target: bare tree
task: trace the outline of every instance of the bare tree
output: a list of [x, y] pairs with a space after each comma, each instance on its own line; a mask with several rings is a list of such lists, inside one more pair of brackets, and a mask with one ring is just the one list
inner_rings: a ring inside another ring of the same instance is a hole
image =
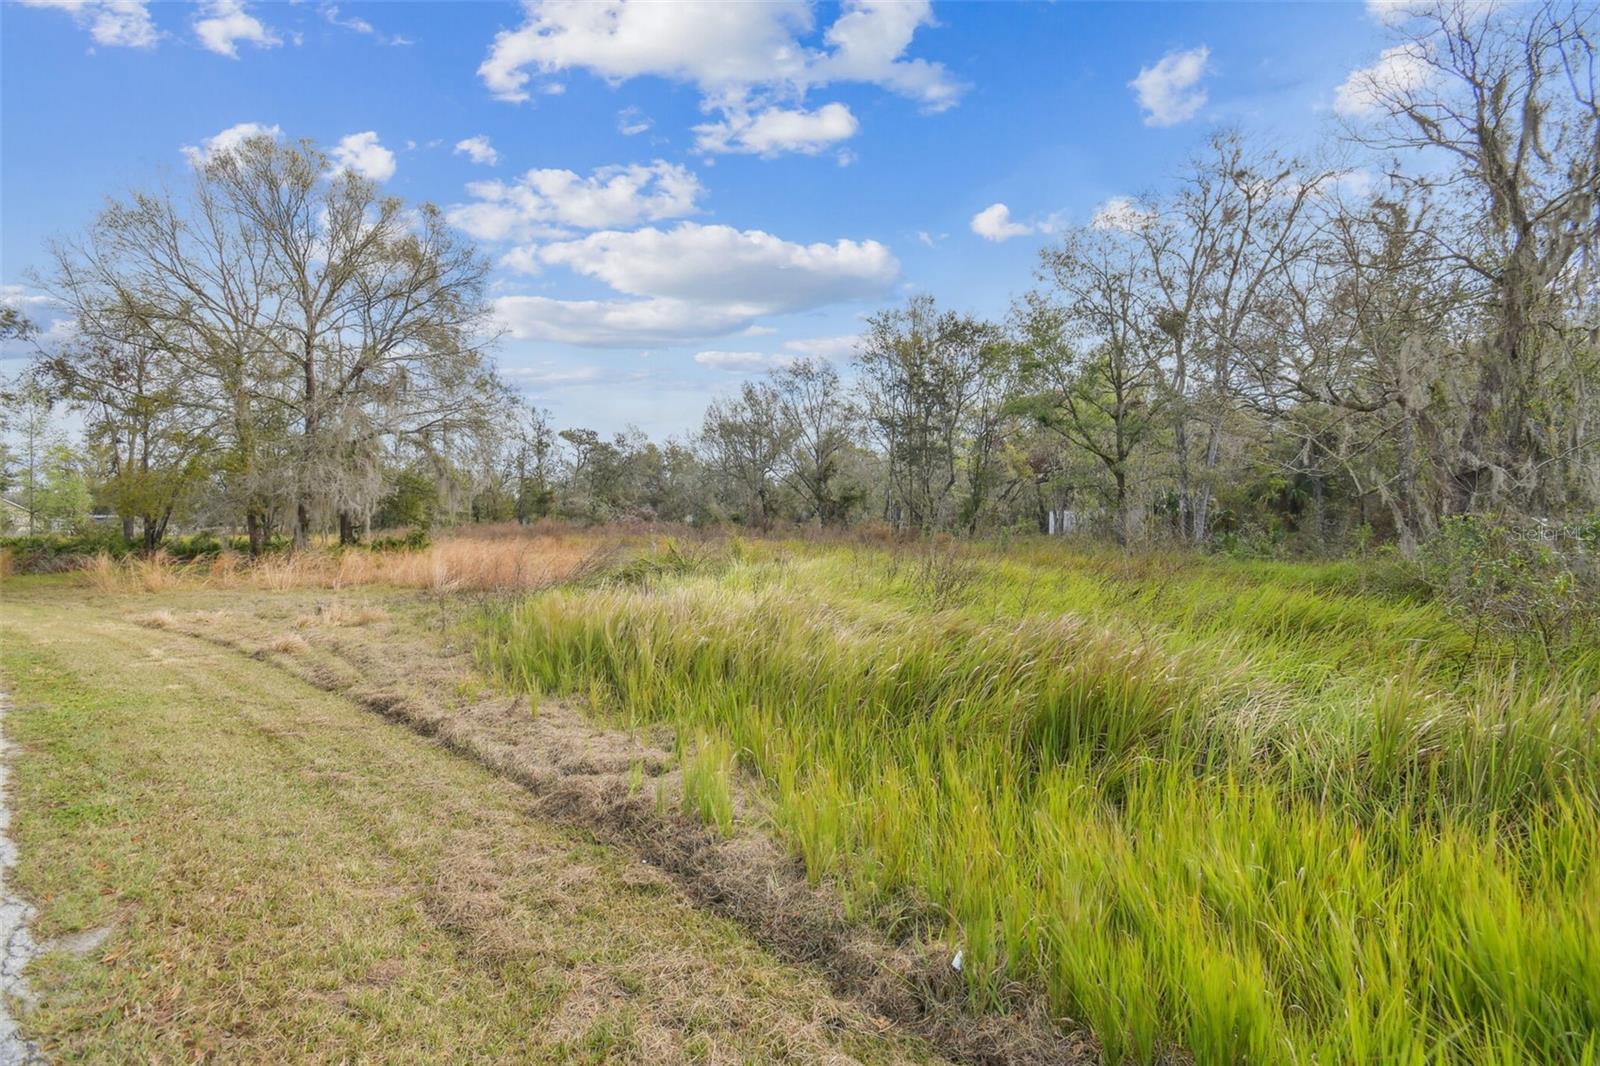
[[[1329, 176], [1269, 151], [1250, 151], [1238, 131], [1216, 134], [1205, 152], [1193, 162], [1171, 204], [1149, 203], [1133, 213], [1129, 224], [1141, 234], [1148, 258], [1148, 278], [1165, 303], [1155, 321], [1172, 342], [1169, 375], [1181, 523], [1196, 544], [1205, 541], [1226, 423], [1234, 405], [1241, 367], [1263, 305], [1302, 251], [1309, 232], [1308, 208]], [[1192, 455], [1191, 427], [1200, 430], [1199, 457]]]
[[214, 419], [227, 440], [221, 470], [244, 510], [253, 548], [259, 550], [267, 515], [284, 499], [294, 510], [296, 544], [307, 544], [316, 513], [337, 513], [343, 539], [352, 538], [354, 511], [370, 507], [380, 490], [379, 439], [399, 435], [444, 437], [478, 416], [495, 388], [483, 361], [486, 265], [429, 204], [413, 210], [355, 174], [337, 171], [309, 143], [290, 147], [260, 136], [200, 162], [188, 195], [138, 194], [105, 210], [84, 240], [55, 247], [57, 268], [49, 286], [82, 322], [106, 321], [103, 308], [118, 308], [114, 337], [102, 330], [103, 341], [134, 344], [157, 355], [188, 380], [184, 402], [197, 425]]
[[1592, 300], [1595, 256], [1600, 239], [1600, 99], [1596, 88], [1595, 7], [1579, 0], [1499, 5], [1453, 0], [1414, 10], [1401, 27], [1395, 53], [1419, 74], [1397, 78], [1380, 63], [1355, 88], [1381, 117], [1376, 125], [1352, 124], [1350, 133], [1362, 143], [1400, 154], [1430, 153], [1447, 165], [1395, 172], [1396, 179], [1435, 191], [1456, 216], [1438, 231], [1446, 254], [1439, 267], [1461, 269], [1484, 318], [1483, 340], [1475, 346], [1466, 418], [1451, 461], [1452, 511], [1504, 502], [1553, 506], [1563, 494], [1553, 477], [1589, 442], [1561, 436], [1573, 420], [1562, 399], [1581, 393], [1582, 359], [1594, 347], [1595, 319], [1573, 320], [1574, 304]]
[[[422, 433], [440, 429], [472, 394], [464, 385], [480, 370], [486, 262], [451, 230], [431, 204], [409, 211], [398, 198], [381, 196], [375, 182], [349, 171], [331, 172], [328, 159], [309, 145], [283, 146], [271, 137], [257, 137], [206, 162], [204, 176], [259, 236], [267, 251], [275, 313], [269, 336], [297, 384], [279, 397], [292, 411], [301, 430], [295, 491], [297, 545], [309, 539], [313, 512], [330, 472], [349, 471], [363, 441], [381, 432]], [[348, 508], [340, 508], [341, 535], [349, 535]]]

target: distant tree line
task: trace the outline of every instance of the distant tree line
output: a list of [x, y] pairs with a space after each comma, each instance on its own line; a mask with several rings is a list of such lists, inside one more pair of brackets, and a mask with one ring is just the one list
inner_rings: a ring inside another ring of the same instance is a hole
[[[369, 527], [562, 518], [838, 527], [869, 520], [912, 532], [1082, 528], [1127, 543], [1257, 539], [1331, 550], [1376, 536], [1412, 551], [1453, 515], [1501, 513], [1566, 522], [1600, 510], [1600, 128], [1592, 7], [1448, 4], [1411, 14], [1396, 45], [1413, 64], [1405, 78], [1374, 69], [1361, 91], [1376, 120], [1352, 125], [1321, 161], [1289, 157], [1231, 130], [1214, 135], [1169, 192], [1115, 202], [1041, 252], [1033, 286], [1002, 321], [984, 321], [920, 296], [869, 317], [850, 367], [801, 359], [710, 403], [698, 434], [666, 442], [553, 426], [494, 377], [484, 262], [432, 206], [408, 207], [352, 173], [335, 173], [314, 147], [257, 139], [204, 160], [182, 196], [162, 190], [112, 204], [81, 239], [55, 247], [46, 289], [73, 314], [76, 339], [44, 353], [12, 405], [7, 498], [50, 484], [76, 508], [92, 497], [148, 548], [159, 545], [170, 522], [243, 526], [257, 551], [275, 533], [302, 544], [321, 529], [353, 542]], [[82, 412], [81, 493], [59, 491], [70, 459], [31, 418], [54, 401]], [[11, 313], [5, 329], [22, 337], [28, 324]]]

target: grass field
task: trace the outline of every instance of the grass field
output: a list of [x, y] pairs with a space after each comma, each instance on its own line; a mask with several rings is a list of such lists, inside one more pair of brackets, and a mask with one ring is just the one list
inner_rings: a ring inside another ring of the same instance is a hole
[[1577, 646], [1556, 663], [1474, 635], [1430, 604], [1365, 587], [1359, 566], [1262, 564], [1073, 552], [1050, 544], [1010, 552], [757, 544], [655, 553], [608, 580], [548, 592], [486, 614], [482, 660], [509, 684], [547, 694], [576, 694], [632, 722], [668, 721], [678, 728], [698, 809], [720, 823], [736, 767], [770, 799], [770, 824], [816, 877], [836, 881], [856, 913], [891, 926], [925, 921], [930, 906], [962, 949], [969, 987], [982, 1003], [1015, 981], [1044, 990], [1060, 1015], [1088, 1022], [1110, 1060], [1152, 1061], [1174, 1052], [1205, 1062], [1600, 1062], [1600, 646]]
[[[857, 1061], [1078, 1061], [1088, 1045], [1112, 1063], [1600, 1063], [1600, 640], [1578, 640], [1553, 658], [1466, 625], [1394, 578], [1359, 563], [1291, 564], [1078, 550], [1053, 541], [987, 546], [561, 537], [458, 538], [409, 555], [310, 555], [257, 567], [131, 561], [5, 584], [3, 671], [16, 705], [6, 730], [22, 747], [13, 794], [23, 889], [39, 908], [40, 939], [110, 928], [92, 956], [55, 951], [38, 966], [28, 1028], [66, 1061], [174, 1060]], [[641, 879], [638, 846], [661, 872]]]

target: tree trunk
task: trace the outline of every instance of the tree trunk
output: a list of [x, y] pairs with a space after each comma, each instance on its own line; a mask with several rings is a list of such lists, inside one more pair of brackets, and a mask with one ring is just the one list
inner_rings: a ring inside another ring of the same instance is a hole
[[256, 509], [250, 507], [246, 514], [246, 525], [250, 556], [259, 557], [264, 551], [264, 530], [261, 515]]
[[1127, 483], [1126, 472], [1120, 467], [1113, 471], [1116, 487], [1117, 523], [1117, 539], [1120, 546], [1126, 548], [1129, 543], [1129, 520], [1127, 504]]
[[130, 545], [135, 542], [135, 518], [131, 515], [125, 515], [121, 517], [122, 529], [122, 534], [124, 542]]
[[296, 505], [296, 521], [293, 542], [293, 550], [298, 552], [309, 547], [311, 524], [310, 510], [306, 500], [302, 499]]
[[339, 544], [344, 545], [353, 545], [357, 543], [359, 538], [356, 532], [354, 521], [348, 511], [342, 510], [339, 513]]
[[1208, 534], [1208, 514], [1213, 482], [1219, 458], [1222, 433], [1222, 417], [1220, 412], [1209, 424], [1206, 450], [1202, 460], [1203, 480], [1196, 499], [1192, 517], [1193, 525], [1193, 542], [1197, 547], [1203, 544]]

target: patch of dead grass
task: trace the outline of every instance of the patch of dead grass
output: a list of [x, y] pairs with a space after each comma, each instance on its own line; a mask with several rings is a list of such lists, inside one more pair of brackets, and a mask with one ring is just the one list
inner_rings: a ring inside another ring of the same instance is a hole
[[[151, 593], [191, 589], [251, 589], [273, 591], [320, 588], [339, 589], [375, 586], [436, 591], [533, 591], [549, 588], [583, 574], [615, 553], [605, 540], [592, 535], [561, 533], [484, 536], [458, 532], [417, 550], [316, 549], [254, 560], [232, 551], [208, 559], [182, 563], [164, 553], [116, 560], [104, 553], [85, 560], [80, 571], [86, 584], [102, 593], [140, 592]], [[379, 620], [377, 616], [358, 621], [360, 612], [354, 609], [348, 618], [328, 624], [360, 625]]]

